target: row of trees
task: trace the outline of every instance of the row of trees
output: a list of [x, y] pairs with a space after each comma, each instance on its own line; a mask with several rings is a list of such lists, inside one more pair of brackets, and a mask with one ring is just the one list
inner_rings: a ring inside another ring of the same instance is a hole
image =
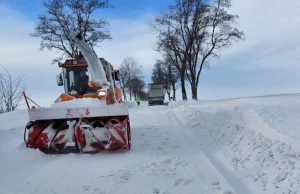
[[[153, 68], [152, 75], [151, 80], [152, 78], [152, 82], [157, 83], [162, 83], [164, 84], [164, 88], [167, 93], [169, 100], [173, 99], [175, 102], [176, 98], [176, 88], [177, 90], [176, 83], [177, 83], [179, 78], [179, 75], [176, 70], [174, 73], [174, 67], [171, 59], [167, 56], [164, 56], [166, 57], [162, 60], [156, 60], [156, 62]], [[171, 98], [171, 90], [173, 94]]]
[[126, 102], [127, 98], [126, 92], [127, 93], [129, 94], [129, 100], [131, 101], [133, 96], [135, 99], [140, 98], [142, 99], [140, 100], [146, 100], [146, 94], [143, 90], [146, 84], [145, 83], [142, 78], [143, 78], [142, 73], [142, 66], [138, 64], [138, 62], [132, 57], [128, 57], [123, 60], [119, 70], [120, 72], [120, 86], [124, 95], [124, 99]]
[[[242, 40], [244, 37], [244, 33], [233, 26], [239, 16], [230, 14], [227, 10], [231, 7], [231, 0], [215, 0], [211, 1], [203, 0], [175, 0], [174, 5], [170, 5], [168, 9], [159, 15], [150, 23], [150, 27], [157, 33], [157, 50], [162, 53], [164, 57], [163, 64], [171, 63], [177, 70], [177, 74], [180, 80], [183, 100], [187, 100], [185, 83], [186, 79], [191, 84], [192, 99], [198, 100], [197, 91], [202, 70], [209, 65], [209, 61], [215, 57], [219, 57], [221, 49], [231, 46], [234, 40]], [[153, 72], [154, 82], [156, 77], [160, 77], [158, 67], [158, 63], [156, 63]]]
[[[231, 46], [234, 40], [239, 40], [243, 39], [244, 33], [233, 26], [238, 16], [230, 14], [227, 10], [231, 7], [231, 0], [174, 0], [174, 4], [169, 6], [166, 10], [162, 12], [150, 23], [150, 27], [157, 33], [157, 51], [161, 52], [163, 56], [163, 60], [157, 60], [153, 72], [152, 80], [156, 82], [163, 82], [170, 99], [173, 90], [173, 98], [175, 99], [176, 82], [180, 80], [180, 83], [183, 100], [187, 100], [186, 89], [185, 82], [189, 82], [191, 86], [192, 98], [198, 100], [197, 91], [201, 73], [204, 68], [209, 66], [209, 62], [212, 58], [220, 56], [221, 49]], [[47, 11], [46, 13], [38, 16], [38, 22], [33, 33], [31, 35], [42, 39], [40, 49], [46, 49], [59, 51], [61, 55], [52, 61], [58, 61], [65, 57], [80, 57], [80, 53], [71, 40], [68, 35], [68, 31], [72, 29], [80, 33], [85, 40], [93, 47], [97, 47], [100, 42], [112, 39], [111, 35], [105, 28], [109, 22], [101, 18], [95, 17], [94, 13], [102, 9], [113, 8], [109, 0], [47, 0], [43, 4]], [[128, 98], [132, 101], [132, 97], [143, 96], [141, 92], [145, 84], [142, 79], [141, 73], [141, 68], [133, 58], [129, 57], [124, 60], [120, 68], [121, 76], [121, 87], [123, 91], [125, 100], [127, 100], [126, 92], [130, 93]], [[173, 67], [177, 70], [175, 73]]]

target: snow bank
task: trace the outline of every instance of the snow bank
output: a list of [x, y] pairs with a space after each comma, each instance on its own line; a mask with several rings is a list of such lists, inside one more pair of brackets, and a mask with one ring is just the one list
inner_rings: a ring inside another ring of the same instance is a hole
[[1, 113], [0, 116], [0, 131], [3, 130], [12, 130], [17, 128], [21, 126], [25, 127], [26, 123], [27, 125], [28, 119], [27, 109], [23, 109], [25, 110], [19, 110], [7, 113]]
[[210, 137], [211, 141], [207, 140], [206, 144], [211, 144], [215, 151], [214, 156], [220, 160], [225, 162], [227, 166], [240, 173], [245, 177], [247, 182], [257, 186], [263, 191], [267, 193], [298, 193], [300, 186], [300, 134], [299, 130], [300, 100], [300, 95], [293, 96], [230, 100], [191, 103], [187, 103], [178, 107], [176, 113], [190, 127], [194, 129], [195, 135], [199, 136], [204, 134]]

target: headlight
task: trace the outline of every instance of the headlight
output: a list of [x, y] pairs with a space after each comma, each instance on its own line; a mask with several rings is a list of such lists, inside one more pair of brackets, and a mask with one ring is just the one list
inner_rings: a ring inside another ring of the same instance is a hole
[[99, 91], [98, 94], [98, 96], [106, 96], [106, 92], [104, 91]]

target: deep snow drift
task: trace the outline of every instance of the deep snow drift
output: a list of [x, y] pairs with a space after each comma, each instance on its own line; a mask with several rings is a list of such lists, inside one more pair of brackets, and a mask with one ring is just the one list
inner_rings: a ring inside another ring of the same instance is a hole
[[130, 113], [132, 132], [132, 150], [113, 153], [53, 155], [46, 155], [36, 150], [26, 149], [23, 142], [23, 131], [27, 121], [27, 115], [26, 110], [22, 110], [0, 115], [0, 194], [21, 193], [121, 193], [202, 193], [206, 194], [215, 193], [221, 194], [238, 193], [296, 193], [300, 188], [300, 133], [299, 129], [300, 103], [300, 96], [290, 96], [238, 99], [234, 100], [190, 102], [173, 102], [166, 106], [156, 106], [150, 107], [143, 103], [139, 107], [134, 104], [130, 105]]

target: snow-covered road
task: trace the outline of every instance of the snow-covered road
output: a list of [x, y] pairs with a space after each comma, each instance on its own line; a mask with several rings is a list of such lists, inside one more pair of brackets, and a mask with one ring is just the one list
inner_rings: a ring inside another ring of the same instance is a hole
[[[23, 142], [23, 128], [27, 121], [27, 112], [22, 110], [0, 115], [0, 194], [35, 193], [93, 193], [97, 194], [110, 193], [141, 193], [146, 194], [159, 193], [163, 194], [174, 193], [230, 194], [271, 193], [296, 193], [300, 187], [299, 179], [300, 169], [300, 154], [296, 151], [300, 146], [299, 138], [291, 138], [292, 134], [300, 134], [295, 128], [296, 121], [288, 126], [285, 134], [282, 127], [287, 115], [277, 117], [281, 111], [294, 118], [300, 111], [300, 99], [297, 95], [291, 99], [281, 99], [280, 109], [276, 109], [280, 100], [263, 99], [243, 101], [239, 100], [214, 102], [184, 102], [171, 103], [167, 106], [156, 106], [150, 107], [144, 104], [138, 107], [134, 104], [130, 109], [130, 114], [132, 130], [132, 150], [113, 153], [104, 152], [96, 154], [45, 155], [39, 151], [25, 148]], [[292, 99], [293, 104], [292, 109], [289, 105]]]
[[137, 129], [134, 134], [136, 142], [135, 150], [139, 150], [149, 156], [149, 162], [141, 161], [142, 166], [148, 162], [146, 170], [142, 168], [141, 180], [144, 173], [148, 174], [149, 170], [153, 172], [149, 175], [156, 175], [151, 179], [159, 181], [155, 188], [160, 193], [246, 193], [250, 193], [239, 177], [234, 173], [224, 167], [213, 155], [214, 150], [211, 146], [212, 140], [209, 136], [203, 135], [194, 135], [192, 129], [189, 128], [182, 117], [180, 117], [180, 113], [172, 108], [160, 107], [137, 107], [132, 109], [133, 125], [137, 125]]

